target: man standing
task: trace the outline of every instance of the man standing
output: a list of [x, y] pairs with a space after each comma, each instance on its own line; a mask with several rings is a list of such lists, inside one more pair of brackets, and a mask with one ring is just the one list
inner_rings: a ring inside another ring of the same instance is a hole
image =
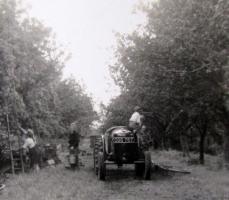
[[69, 159], [70, 165], [74, 168], [79, 166], [79, 160], [78, 156], [79, 152], [79, 146], [80, 138], [79, 129], [79, 125], [75, 126], [75, 124], [73, 129], [73, 127], [69, 128], [72, 130], [70, 130], [69, 139]]
[[39, 169], [39, 154], [37, 148], [36, 143], [33, 138], [33, 132], [29, 131], [26, 135], [26, 138], [23, 145], [23, 149], [27, 150], [28, 148], [29, 153], [30, 163], [30, 167], [36, 169], [34, 170], [39, 171], [40, 167]]

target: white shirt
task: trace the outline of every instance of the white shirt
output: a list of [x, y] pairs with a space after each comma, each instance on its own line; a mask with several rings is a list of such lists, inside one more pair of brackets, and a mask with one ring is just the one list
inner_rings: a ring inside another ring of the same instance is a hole
[[35, 143], [33, 139], [31, 138], [27, 138], [25, 141], [24, 146], [23, 144], [23, 148], [26, 148], [24, 149], [29, 148], [30, 149], [34, 147], [35, 145]]
[[129, 120], [129, 121], [134, 122], [136, 123], [141, 124], [142, 115], [138, 112], [134, 112]]

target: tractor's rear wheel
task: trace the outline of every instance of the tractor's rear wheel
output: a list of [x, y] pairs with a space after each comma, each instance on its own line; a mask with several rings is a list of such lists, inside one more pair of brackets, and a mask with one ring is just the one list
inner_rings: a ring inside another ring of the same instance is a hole
[[151, 176], [151, 153], [149, 151], [145, 151], [147, 152], [144, 152], [145, 162], [145, 166], [143, 178], [146, 180], [150, 180]]
[[96, 176], [98, 173], [98, 155], [99, 153], [102, 149], [102, 140], [101, 136], [97, 136], [96, 138], [95, 136], [94, 143], [93, 155], [94, 165], [94, 169]]
[[106, 172], [106, 167], [105, 163], [104, 154], [101, 152], [99, 152], [98, 157], [98, 179], [101, 180], [105, 180]]

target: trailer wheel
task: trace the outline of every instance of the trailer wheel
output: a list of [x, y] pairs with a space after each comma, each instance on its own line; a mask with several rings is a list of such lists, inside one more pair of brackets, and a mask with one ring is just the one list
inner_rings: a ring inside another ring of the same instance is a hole
[[143, 178], [146, 180], [150, 180], [151, 176], [151, 153], [149, 151], [145, 151], [147, 152], [144, 152], [145, 160], [145, 166]]
[[106, 172], [106, 167], [104, 158], [104, 154], [101, 152], [99, 152], [98, 157], [98, 179], [101, 180], [105, 180]]

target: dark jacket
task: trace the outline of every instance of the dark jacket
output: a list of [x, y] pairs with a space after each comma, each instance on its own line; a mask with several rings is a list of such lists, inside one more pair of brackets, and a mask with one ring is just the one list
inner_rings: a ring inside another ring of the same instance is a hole
[[69, 147], [71, 147], [78, 148], [80, 140], [80, 136], [78, 132], [74, 131], [71, 133], [70, 132], [69, 139]]

